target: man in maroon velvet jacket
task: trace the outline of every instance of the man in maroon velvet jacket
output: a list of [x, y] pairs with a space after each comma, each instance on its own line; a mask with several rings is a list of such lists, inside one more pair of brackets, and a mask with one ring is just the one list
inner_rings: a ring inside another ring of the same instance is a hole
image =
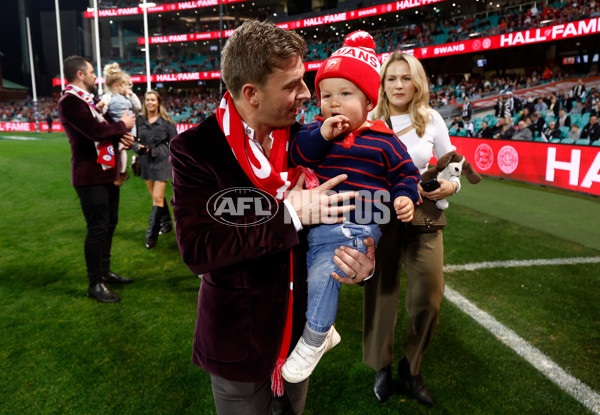
[[113, 184], [119, 173], [119, 157], [114, 157], [116, 163], [115, 167], [105, 169], [97, 162], [98, 156], [96, 149], [96, 144], [110, 139], [115, 150], [120, 140], [129, 149], [133, 143], [134, 138], [128, 131], [133, 127], [136, 117], [132, 114], [124, 114], [119, 121], [112, 123], [104, 120], [95, 107], [97, 100], [92, 93], [95, 89], [95, 79], [94, 68], [87, 59], [77, 56], [71, 56], [64, 61], [65, 77], [69, 83], [58, 103], [59, 117], [71, 144], [71, 182], [80, 198], [81, 206], [87, 225], [87, 232], [84, 247], [86, 265], [89, 282], [87, 295], [101, 302], [118, 302], [120, 297], [103, 284], [108, 283], [128, 284], [134, 280], [120, 277], [110, 270], [110, 255], [113, 235], [118, 220], [119, 188]]
[[[301, 59], [307, 43], [293, 31], [285, 31], [271, 24], [250, 21], [237, 28], [223, 49], [221, 63], [222, 75], [228, 90], [216, 114], [171, 141], [171, 164], [173, 168], [173, 206], [178, 244], [184, 261], [194, 274], [204, 274], [198, 297], [198, 311], [192, 361], [210, 373], [214, 400], [219, 415], [247, 414], [302, 413], [309, 381], [298, 383], [283, 383], [275, 369], [283, 362], [301, 335], [305, 323], [306, 301], [306, 236], [299, 230], [304, 226], [321, 222], [328, 216], [337, 221], [340, 214], [351, 208], [332, 205], [348, 199], [348, 195], [328, 195], [327, 191], [347, 177], [341, 175], [312, 190], [302, 190], [302, 177], [293, 186], [292, 171], [287, 170], [287, 147], [290, 131], [300, 126], [294, 122], [302, 101], [311, 97], [303, 78], [305, 70]], [[361, 282], [371, 274], [374, 266], [374, 243], [367, 240], [369, 248], [367, 256], [353, 249], [341, 250], [335, 260], [346, 275], [354, 275], [353, 279], [333, 275], [341, 283], [354, 284]], [[293, 276], [293, 311], [289, 311], [291, 278]], [[266, 202], [253, 210], [249, 200]], [[282, 383], [284, 395], [274, 399], [271, 389], [278, 395]], [[230, 215], [218, 216], [226, 210]]]

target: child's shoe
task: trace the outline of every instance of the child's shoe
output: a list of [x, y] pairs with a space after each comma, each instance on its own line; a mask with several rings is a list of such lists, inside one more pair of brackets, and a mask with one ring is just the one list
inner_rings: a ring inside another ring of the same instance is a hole
[[119, 177], [115, 180], [114, 180], [113, 184], [118, 187], [123, 185], [125, 181], [129, 179], [129, 175], [127, 169], [125, 172], [121, 173], [120, 173]]
[[317, 347], [307, 345], [303, 337], [301, 337], [293, 351], [287, 359], [281, 370], [282, 377], [287, 381], [291, 383], [298, 383], [308, 378], [314, 370], [324, 353], [328, 351], [339, 343], [341, 339], [339, 334], [335, 329], [333, 325], [328, 332], [324, 342], [321, 346]]

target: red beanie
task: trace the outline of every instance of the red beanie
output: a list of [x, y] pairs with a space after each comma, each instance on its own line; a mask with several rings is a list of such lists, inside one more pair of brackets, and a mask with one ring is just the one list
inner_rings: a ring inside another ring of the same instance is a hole
[[316, 74], [315, 85], [317, 96], [320, 100], [321, 96], [319, 82], [326, 78], [342, 78], [353, 82], [367, 97], [374, 106], [377, 104], [380, 84], [380, 65], [375, 52], [375, 43], [371, 35], [364, 31], [354, 31], [347, 36], [344, 40], [343, 46], [332, 54], [321, 66]]

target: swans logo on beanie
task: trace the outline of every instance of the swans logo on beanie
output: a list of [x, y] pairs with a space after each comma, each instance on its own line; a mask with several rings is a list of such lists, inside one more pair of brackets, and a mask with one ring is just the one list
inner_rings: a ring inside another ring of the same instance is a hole
[[315, 80], [315, 84], [317, 95], [320, 100], [320, 93], [319, 82], [324, 79], [329, 78], [341, 78], [346, 79], [352, 82], [364, 93], [374, 106], [377, 105], [380, 81], [380, 64], [375, 53], [375, 43], [370, 34], [364, 31], [356, 31], [349, 34], [344, 40], [343, 46], [332, 54], [318, 70]]

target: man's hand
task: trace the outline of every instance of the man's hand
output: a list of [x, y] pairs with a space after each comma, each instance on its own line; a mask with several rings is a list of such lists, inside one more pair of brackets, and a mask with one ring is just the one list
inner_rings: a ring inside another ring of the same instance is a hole
[[[309, 225], [321, 223], [330, 224], [341, 223], [344, 219], [343, 214], [355, 209], [355, 205], [342, 203], [355, 198], [359, 193], [353, 191], [329, 194], [330, 190], [348, 178], [346, 174], [339, 175], [331, 179], [317, 187], [312, 189], [303, 189], [305, 175], [302, 172], [295, 186], [289, 191], [286, 199], [292, 204], [300, 220], [303, 225]], [[344, 204], [340, 206], [335, 206], [339, 204]]]
[[350, 276], [354, 276], [354, 278], [346, 277], [333, 272], [331, 277], [343, 284], [353, 285], [361, 282], [372, 275], [375, 265], [375, 241], [371, 236], [362, 241], [367, 248], [366, 254], [352, 248], [346, 246], [342, 246], [334, 251], [337, 255], [332, 258], [341, 271]]
[[121, 116], [120, 121], [124, 122], [125, 125], [128, 130], [130, 130], [134, 127], [135, 123], [136, 115], [131, 112], [128, 110]]
[[411, 199], [405, 196], [400, 196], [395, 199], [393, 203], [395, 211], [397, 215], [397, 219], [401, 220], [403, 222], [409, 222], [413, 219], [414, 209], [414, 205]]
[[325, 120], [320, 129], [321, 134], [326, 141], [330, 141], [346, 131], [350, 127], [349, 118], [343, 115], [337, 115], [328, 118]]
[[130, 149], [132, 146], [135, 139], [135, 138], [131, 133], [127, 133], [120, 138], [120, 143], [122, 143], [125, 149]]

